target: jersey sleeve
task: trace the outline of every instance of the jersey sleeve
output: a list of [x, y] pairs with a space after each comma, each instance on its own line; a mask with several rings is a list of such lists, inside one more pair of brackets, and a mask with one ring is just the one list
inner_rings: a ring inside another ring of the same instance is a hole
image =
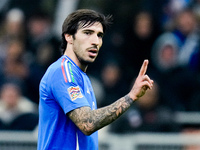
[[53, 77], [54, 78], [52, 84], [51, 82], [51, 87], [53, 94], [54, 98], [59, 104], [62, 108], [65, 113], [65, 114], [69, 112], [74, 109], [85, 106], [90, 106], [86, 98], [85, 97], [82, 82], [83, 84], [82, 78], [81, 80], [81, 76], [78, 71], [77, 73], [77, 68], [73, 68], [72, 64], [69, 64], [71, 63], [66, 61], [61, 63], [61, 69], [58, 69]]

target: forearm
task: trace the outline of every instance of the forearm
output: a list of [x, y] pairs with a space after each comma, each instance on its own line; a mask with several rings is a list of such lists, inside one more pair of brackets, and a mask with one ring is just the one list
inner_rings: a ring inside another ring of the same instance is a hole
[[133, 100], [127, 95], [126, 95], [115, 102], [105, 107], [98, 109], [93, 112], [92, 112], [96, 119], [96, 123], [95, 121], [94, 123], [96, 129], [94, 130], [97, 130], [111, 123], [121, 116], [124, 112], [126, 112], [133, 102]]
[[101, 128], [111, 123], [122, 115], [130, 106], [133, 102], [133, 100], [127, 95], [126, 95], [110, 105], [107, 106], [96, 110], [92, 110], [88, 107], [82, 107], [77, 109], [72, 112], [74, 113], [69, 113], [69, 116], [73, 121], [79, 128], [82, 132], [88, 135], [89, 135]]

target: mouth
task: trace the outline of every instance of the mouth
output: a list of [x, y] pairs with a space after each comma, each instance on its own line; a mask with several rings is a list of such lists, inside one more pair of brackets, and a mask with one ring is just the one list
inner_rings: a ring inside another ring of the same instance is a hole
[[96, 57], [98, 55], [98, 51], [95, 47], [95, 49], [89, 49], [88, 52], [90, 57]]

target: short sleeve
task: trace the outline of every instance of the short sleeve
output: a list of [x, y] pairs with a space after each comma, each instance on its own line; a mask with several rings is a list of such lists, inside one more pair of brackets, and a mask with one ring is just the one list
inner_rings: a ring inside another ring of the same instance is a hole
[[[52, 94], [57, 102], [62, 108], [65, 113], [65, 114], [69, 112], [74, 109], [85, 106], [90, 106], [86, 98], [85, 97], [83, 90], [83, 88], [79, 82], [70, 82], [63, 77], [63, 75], [62, 71], [57, 71], [54, 76], [54, 78], [52, 82], [51, 83], [51, 88]], [[73, 75], [74, 81], [80, 80], [80, 76], [79, 78], [78, 75], [74, 73]]]

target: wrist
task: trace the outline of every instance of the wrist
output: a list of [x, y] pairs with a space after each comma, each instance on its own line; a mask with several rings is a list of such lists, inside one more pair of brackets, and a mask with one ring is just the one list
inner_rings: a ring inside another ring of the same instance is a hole
[[126, 95], [133, 101], [135, 101], [139, 98], [134, 95], [130, 93]]
[[126, 101], [134, 102], [136, 99], [134, 99], [129, 95], [131, 94], [127, 94], [125, 97]]

